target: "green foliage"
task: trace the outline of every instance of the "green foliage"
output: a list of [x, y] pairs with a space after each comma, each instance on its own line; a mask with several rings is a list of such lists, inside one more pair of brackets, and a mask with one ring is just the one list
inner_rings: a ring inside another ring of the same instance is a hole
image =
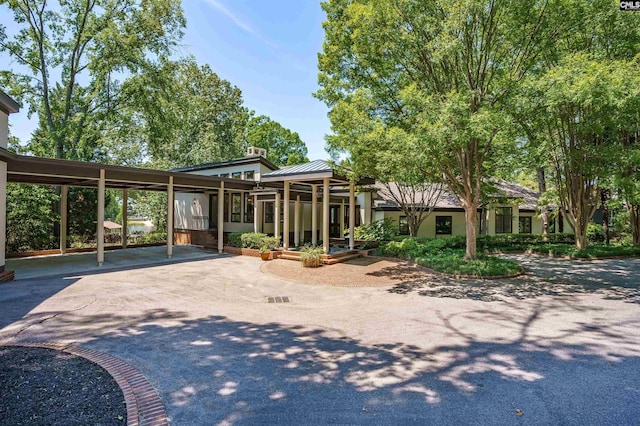
[[471, 261], [464, 261], [464, 241], [447, 239], [427, 239], [410, 237], [399, 241], [388, 242], [379, 248], [378, 253], [387, 256], [408, 259], [437, 271], [455, 275], [465, 275], [479, 277], [509, 275], [521, 272], [521, 268], [517, 263], [494, 257], [482, 255]]
[[267, 149], [267, 158], [276, 165], [280, 166], [287, 165], [293, 165], [308, 162], [306, 145], [300, 138], [298, 133], [290, 131], [268, 117], [261, 115], [250, 119], [247, 126], [246, 135], [246, 142], [248, 146], [253, 146]]
[[239, 248], [243, 247], [243, 241], [242, 237], [247, 234], [245, 234], [241, 232], [233, 232], [228, 234], [228, 240], [227, 244], [232, 247], [236, 247]]
[[397, 226], [392, 218], [384, 218], [384, 219], [361, 225], [355, 228], [354, 233], [354, 239], [370, 241], [388, 241], [393, 239], [397, 234]]
[[165, 243], [167, 240], [167, 233], [163, 231], [156, 231], [151, 233], [141, 235], [137, 240], [137, 244], [150, 244]]
[[59, 215], [53, 212], [52, 208], [59, 199], [58, 195], [54, 192], [52, 187], [36, 185], [14, 184], [7, 184], [7, 216], [6, 239], [6, 252], [12, 253], [58, 248], [58, 240], [54, 235], [54, 227], [59, 221]]
[[323, 248], [321, 247], [315, 247], [310, 245], [306, 245], [300, 249], [300, 255], [301, 261], [304, 267], [318, 267], [322, 265], [321, 257], [324, 253]]
[[620, 245], [612, 244], [608, 245], [600, 243], [594, 243], [583, 249], [577, 249], [574, 245], [562, 244], [549, 244], [537, 246], [533, 251], [543, 254], [548, 254], [562, 256], [567, 256], [577, 258], [596, 258], [638, 256], [640, 255], [640, 247], [631, 245]]
[[280, 239], [276, 237], [264, 237], [261, 242], [261, 245], [259, 249], [261, 253], [270, 251], [274, 250], [279, 247], [280, 247]]
[[235, 247], [240, 247], [260, 250], [261, 252], [265, 252], [273, 250], [280, 246], [280, 239], [275, 237], [270, 237], [263, 233], [233, 233], [229, 235], [229, 240], [231, 243], [231, 235], [235, 234], [239, 234], [240, 241], [240, 245], [234, 246]]
[[605, 232], [603, 226], [599, 224], [593, 223], [595, 222], [590, 222], [587, 227], [586, 233], [588, 241], [597, 243], [605, 241]]

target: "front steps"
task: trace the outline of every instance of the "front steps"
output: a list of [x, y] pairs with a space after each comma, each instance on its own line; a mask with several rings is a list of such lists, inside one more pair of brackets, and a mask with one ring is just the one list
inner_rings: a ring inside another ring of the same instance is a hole
[[[325, 254], [321, 255], [321, 260], [324, 265], [330, 265], [347, 261], [361, 256], [357, 250], [346, 250], [348, 251], [337, 252], [339, 253]], [[278, 258], [290, 260], [300, 261], [300, 257], [301, 253], [298, 251], [283, 250]]]

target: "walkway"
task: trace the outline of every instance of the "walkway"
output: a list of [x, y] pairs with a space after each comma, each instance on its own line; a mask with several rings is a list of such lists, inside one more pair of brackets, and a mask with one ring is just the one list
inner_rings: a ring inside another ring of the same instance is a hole
[[16, 280], [58, 276], [73, 276], [90, 273], [98, 273], [126, 269], [133, 269], [160, 264], [185, 262], [190, 260], [218, 257], [217, 252], [203, 249], [195, 246], [174, 246], [172, 259], [167, 259], [166, 246], [157, 246], [153, 247], [131, 248], [124, 250], [119, 249], [105, 252], [105, 261], [102, 267], [97, 266], [95, 252], [85, 253], [73, 253], [62, 255], [39, 256], [35, 257], [7, 259], [5, 268], [15, 271]]
[[[345, 288], [297, 284], [260, 272], [261, 260], [248, 257], [221, 256], [210, 259], [84, 276], [73, 279], [24, 280], [0, 285], [0, 339], [72, 341], [120, 358], [141, 371], [158, 391], [173, 425], [226, 424], [352, 424], [376, 422], [384, 424], [618, 424], [636, 424], [640, 414], [640, 341], [639, 260], [585, 263], [539, 260], [548, 277], [507, 282], [513, 291], [491, 293], [491, 297], [465, 290], [483, 287], [478, 283], [460, 284], [449, 294], [434, 287], [412, 288], [403, 293], [401, 287]], [[290, 303], [267, 303], [266, 296], [289, 296]], [[530, 290], [543, 285], [568, 290], [557, 293]], [[442, 281], [442, 289], [454, 285]], [[571, 284], [574, 268], [579, 273]], [[520, 281], [526, 291], [517, 291]]]

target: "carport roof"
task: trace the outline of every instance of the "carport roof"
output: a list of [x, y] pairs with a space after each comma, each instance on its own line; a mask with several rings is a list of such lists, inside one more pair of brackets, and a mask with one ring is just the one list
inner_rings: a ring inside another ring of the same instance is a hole
[[254, 182], [210, 176], [198, 175], [174, 171], [166, 171], [68, 160], [27, 156], [16, 154], [0, 147], [0, 159], [7, 163], [7, 178], [9, 182], [21, 183], [55, 185], [64, 185], [86, 187], [97, 187], [100, 175], [100, 170], [105, 170], [105, 183], [108, 188], [159, 191], [165, 191], [169, 182], [169, 177], [173, 176], [173, 187], [176, 192], [201, 192], [218, 189], [223, 181], [225, 188], [232, 189], [251, 190], [256, 186]]

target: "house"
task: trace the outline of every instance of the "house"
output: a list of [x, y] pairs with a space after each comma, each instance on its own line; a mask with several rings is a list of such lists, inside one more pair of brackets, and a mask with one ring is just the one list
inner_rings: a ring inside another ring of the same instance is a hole
[[[283, 238], [283, 247], [295, 247], [307, 243], [315, 244], [319, 241], [344, 238], [350, 224], [350, 182], [337, 174], [325, 160], [318, 160], [303, 164], [279, 168], [266, 159], [266, 150], [250, 147], [245, 157], [226, 161], [176, 169], [176, 171], [248, 181], [255, 185], [249, 189], [225, 190], [221, 207], [218, 192], [206, 192], [202, 194], [175, 193], [175, 231], [182, 236], [180, 241], [198, 244], [215, 244], [218, 224], [223, 223], [224, 232], [262, 232], [276, 236], [289, 235], [289, 239]], [[501, 181], [495, 184], [495, 193], [478, 210], [477, 233], [492, 235], [503, 233], [542, 233], [542, 220], [536, 213], [537, 193], [514, 183]], [[376, 183], [362, 179], [358, 183], [362, 190], [354, 196], [355, 226], [386, 218], [393, 218], [401, 235], [409, 233], [406, 217], [392, 195]], [[447, 190], [443, 190], [435, 205], [433, 212], [420, 226], [418, 236], [434, 238], [465, 234], [465, 214], [456, 197]], [[329, 220], [325, 228], [324, 221], [325, 212]], [[417, 194], [416, 199], [430, 199]], [[568, 231], [568, 224], [561, 227]], [[329, 200], [325, 204], [326, 193]]]

